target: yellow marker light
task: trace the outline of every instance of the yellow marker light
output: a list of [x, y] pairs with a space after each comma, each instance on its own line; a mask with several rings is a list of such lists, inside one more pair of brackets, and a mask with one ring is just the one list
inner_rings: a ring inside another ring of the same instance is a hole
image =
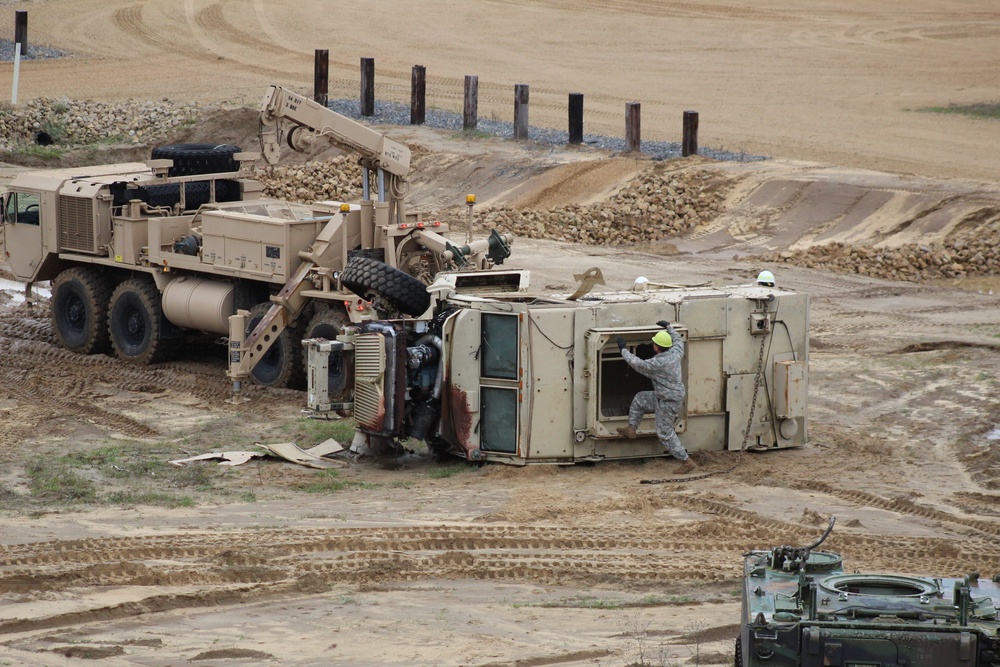
[[466, 199], [466, 203], [471, 205], [475, 203], [476, 202], [476, 198], [475, 194], [467, 194]]

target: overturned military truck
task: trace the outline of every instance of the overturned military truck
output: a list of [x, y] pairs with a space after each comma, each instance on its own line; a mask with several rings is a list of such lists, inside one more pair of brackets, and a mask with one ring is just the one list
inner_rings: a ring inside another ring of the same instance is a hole
[[495, 270], [485, 274], [442, 273], [428, 289], [432, 297], [426, 311], [418, 317], [374, 320], [347, 326], [335, 340], [307, 339], [309, 378], [308, 402], [312, 413], [351, 412], [359, 424], [355, 444], [415, 438], [426, 441], [432, 450], [476, 461], [494, 461], [517, 465], [639, 458], [663, 455], [651, 413], [641, 422], [636, 439], [623, 439], [616, 430], [627, 423], [629, 405], [636, 392], [652, 388], [649, 380], [627, 366], [614, 340], [622, 335], [631, 351], [646, 359], [654, 354], [650, 340], [660, 320], [670, 320], [687, 342], [682, 366], [688, 395], [674, 427], [687, 450], [764, 450], [800, 446], [807, 442], [808, 328], [808, 295], [784, 289], [758, 286], [710, 287], [671, 287], [640, 283], [628, 291], [548, 296], [526, 294], [527, 275], [515, 280], [516, 272]]
[[735, 644], [735, 667], [1000, 667], [1000, 573], [989, 580], [975, 573], [959, 578], [847, 572], [840, 553], [814, 550], [824, 538], [809, 547], [777, 547], [768, 551], [753, 551], [745, 556], [742, 607], [741, 633]]

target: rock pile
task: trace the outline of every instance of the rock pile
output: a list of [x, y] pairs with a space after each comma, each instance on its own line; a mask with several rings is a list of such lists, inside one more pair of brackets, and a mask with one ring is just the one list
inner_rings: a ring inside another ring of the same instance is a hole
[[752, 258], [755, 263], [788, 263], [803, 267], [858, 274], [891, 280], [922, 282], [935, 279], [1000, 275], [1000, 231], [986, 228], [952, 241], [932, 244], [910, 244], [893, 248], [874, 248], [837, 243], [814, 246], [805, 250], [777, 252]]
[[730, 182], [718, 173], [704, 170], [667, 173], [662, 165], [655, 165], [644, 172], [624, 189], [607, 200], [589, 205], [572, 205], [543, 210], [523, 210], [501, 207], [486, 209], [480, 214], [478, 222], [484, 229], [495, 228], [512, 232], [517, 236], [599, 245], [620, 245], [656, 242], [683, 234], [719, 215]]
[[339, 156], [328, 160], [312, 161], [296, 166], [278, 166], [261, 168], [256, 171], [255, 176], [264, 186], [264, 194], [269, 197], [305, 203], [324, 200], [355, 201], [361, 197], [361, 167], [352, 159], [346, 156]]
[[69, 147], [100, 143], [137, 144], [155, 143], [164, 139], [180, 125], [193, 121], [202, 110], [196, 105], [169, 101], [152, 102], [144, 101], [106, 102], [37, 98], [18, 108], [0, 108], [0, 150], [16, 150], [36, 143], [39, 132], [45, 132], [55, 145]]
[[[654, 242], [682, 234], [721, 213], [722, 202], [730, 184], [726, 177], [707, 170], [668, 173], [661, 164], [652, 166], [620, 192], [603, 202], [587, 205], [572, 205], [541, 210], [504, 207], [486, 207], [477, 211], [477, 225], [484, 229], [497, 228], [522, 237], [548, 239], [588, 244], [617, 245]], [[347, 157], [338, 157], [331, 160], [311, 162], [299, 166], [270, 168], [258, 171], [257, 177], [265, 184], [265, 195], [301, 202], [326, 199], [353, 200], [359, 196], [360, 168]], [[427, 213], [432, 217], [465, 227], [465, 207]]]

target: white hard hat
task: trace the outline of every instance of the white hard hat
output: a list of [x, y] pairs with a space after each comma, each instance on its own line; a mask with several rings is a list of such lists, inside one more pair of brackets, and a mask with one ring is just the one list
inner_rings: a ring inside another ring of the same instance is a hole
[[632, 288], [633, 291], [641, 291], [645, 290], [647, 285], [649, 282], [648, 277], [640, 276], [635, 279]]
[[757, 283], [760, 285], [764, 285], [772, 287], [775, 286], [775, 280], [774, 275], [769, 271], [765, 270], [760, 272], [757, 278]]

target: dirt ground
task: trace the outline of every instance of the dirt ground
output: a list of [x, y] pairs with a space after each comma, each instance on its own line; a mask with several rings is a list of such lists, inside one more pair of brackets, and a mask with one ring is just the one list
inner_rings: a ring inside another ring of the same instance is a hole
[[[231, 468], [204, 463], [176, 469], [170, 458], [292, 440], [304, 446], [349, 434], [344, 425], [302, 419], [303, 393], [250, 387], [248, 404], [229, 405], [223, 347], [211, 341], [175, 361], [139, 368], [107, 356], [79, 357], [58, 348], [43, 295], [29, 308], [15, 283], [0, 288], [0, 664], [58, 666], [96, 660], [103, 665], [459, 665], [501, 667], [730, 664], [738, 626], [741, 555], [749, 549], [810, 542], [835, 514], [838, 524], [828, 543], [852, 569], [941, 576], [1000, 573], [1000, 283], [916, 285], [783, 266], [773, 267], [782, 285], [811, 294], [810, 445], [764, 454], [694, 453], [704, 470], [718, 474], [687, 483], [639, 484], [671, 476], [668, 461], [518, 468], [437, 463], [421, 449], [394, 461], [357, 461], [333, 474], [266, 459]], [[358, 56], [377, 57], [378, 94], [406, 99], [410, 64], [427, 65], [431, 105], [459, 105], [463, 74], [480, 75], [480, 111], [506, 117], [513, 83], [532, 84], [532, 121], [561, 123], [566, 91], [587, 94], [588, 131], [616, 132], [624, 101], [642, 100], [644, 133], [669, 135], [686, 107], [702, 110], [703, 144], [782, 157], [765, 163], [708, 165], [740, 178], [723, 216], [662, 248], [610, 248], [518, 239], [512, 265], [531, 269], [534, 288], [547, 293], [573, 287], [572, 274], [599, 265], [612, 288], [625, 287], [641, 274], [656, 282], [746, 283], [760, 267], [746, 256], [828, 240], [888, 244], [943, 239], [967, 211], [998, 205], [996, 123], [908, 109], [999, 99], [995, 47], [999, 12], [972, 2], [889, 2], [852, 12], [826, 3], [483, 2], [407, 3], [240, 2], [39, 0], [5, 6], [30, 9], [32, 38], [80, 54], [79, 58], [24, 64], [21, 96], [180, 98], [249, 103], [272, 81], [307, 85], [313, 48], [331, 48], [332, 96], [353, 95]], [[468, 140], [422, 128], [396, 128], [392, 135], [422, 149], [410, 197], [417, 209], [449, 206], [473, 191], [486, 203], [544, 206], [593, 201], [619, 187], [645, 165], [642, 157], [611, 157], [592, 151], [532, 150], [501, 140]], [[252, 114], [211, 117], [181, 140], [245, 141]], [[134, 77], [134, 56], [157, 57], [158, 76]], [[698, 159], [677, 162], [677, 169], [706, 165]]]
[[[892, 0], [864, 5], [808, 0], [706, 0], [699, 2], [640, 0], [487, 0], [405, 3], [388, 0], [353, 3], [312, 0], [38, 0], [1, 3], [9, 9], [0, 13], [0, 34], [13, 35], [14, 9], [28, 9], [30, 40], [77, 54], [78, 58], [22, 64], [19, 97], [178, 99], [255, 105], [267, 84], [282, 83], [311, 93], [314, 50], [330, 51], [330, 97], [358, 99], [360, 57], [375, 58], [377, 98], [409, 102], [412, 66], [426, 66], [428, 106], [461, 111], [465, 75], [479, 76], [479, 117], [512, 120], [514, 84], [529, 84], [531, 123], [565, 129], [568, 93], [585, 95], [585, 131], [623, 137], [625, 103], [640, 102], [644, 138], [680, 141], [682, 111], [699, 110], [701, 146], [924, 176], [993, 181], [1000, 168], [991, 121], [918, 111], [925, 108], [1000, 101], [997, 40], [1000, 35], [1000, 8], [975, 0]], [[0, 74], [0, 89], [9, 90], [10, 69]]]

